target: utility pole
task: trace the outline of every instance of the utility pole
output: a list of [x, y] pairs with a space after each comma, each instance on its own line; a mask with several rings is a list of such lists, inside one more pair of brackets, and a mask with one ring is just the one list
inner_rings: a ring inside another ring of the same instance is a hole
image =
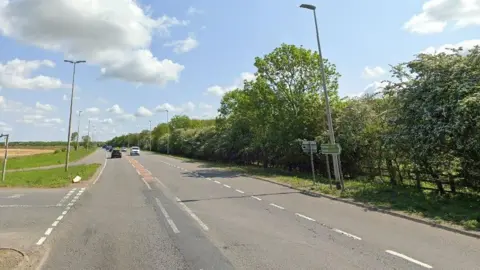
[[150, 140], [149, 145], [149, 150], [152, 151], [152, 131], [151, 120], [149, 120], [150, 125], [149, 128], [150, 133], [149, 134], [149, 142]]
[[89, 119], [88, 127], [87, 136], [86, 148], [88, 151], [89, 147], [90, 135], [90, 130], [91, 120]]
[[82, 112], [80, 109], [78, 116], [79, 117], [78, 122], [77, 135], [76, 146], [77, 151], [79, 147], [80, 129], [81, 117]]
[[[326, 83], [326, 78], [324, 65], [323, 61], [321, 48], [319, 35], [317, 19], [316, 14], [316, 6], [307, 4], [303, 4], [299, 6], [302, 8], [308, 9], [313, 11], [316, 33], [317, 42], [319, 57], [319, 61], [320, 69], [322, 76], [323, 92], [324, 92], [326, 107], [327, 121], [328, 125], [329, 133], [330, 144], [335, 144], [335, 136], [334, 132], [329, 99]], [[340, 159], [338, 154], [332, 154], [332, 158], [337, 189], [344, 190], [344, 186], [342, 178], [340, 174], [339, 163]]]
[[2, 182], [5, 182], [6, 170], [8, 155], [8, 148], [9, 134], [0, 134], [0, 138], [5, 137], [5, 149], [3, 165], [2, 174]]
[[87, 61], [77, 61], [65, 60], [63, 61], [67, 63], [73, 64], [73, 65], [72, 86], [70, 100], [69, 120], [68, 131], [67, 146], [67, 150], [65, 164], [65, 171], [68, 171], [70, 153], [71, 139], [71, 129], [73, 102], [74, 97], [75, 77], [76, 65], [81, 63], [85, 63]]

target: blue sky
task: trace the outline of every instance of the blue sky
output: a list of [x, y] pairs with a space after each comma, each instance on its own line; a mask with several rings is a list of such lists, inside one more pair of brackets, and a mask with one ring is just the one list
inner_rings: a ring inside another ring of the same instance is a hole
[[[0, 0], [0, 132], [9, 132], [13, 141], [36, 140], [66, 140], [70, 89], [73, 66], [63, 62], [64, 58], [88, 60], [87, 64], [77, 65], [74, 111], [83, 110], [81, 132], [86, 134], [87, 118], [91, 120], [96, 139], [104, 140], [127, 132], [135, 132], [148, 127], [150, 119], [154, 124], [165, 121], [167, 115], [161, 110], [170, 109], [170, 115], [183, 114], [199, 118], [215, 117], [222, 93], [242, 84], [243, 79], [252, 79], [254, 57], [267, 54], [282, 43], [299, 45], [316, 50], [316, 44], [312, 12], [297, 7], [304, 1], [254, 0], [232, 1], [196, 0], [133, 1], [121, 0]], [[341, 96], [352, 96], [381, 89], [381, 81], [388, 78], [389, 65], [412, 59], [413, 55], [425, 51], [430, 52], [454, 45], [469, 47], [480, 43], [478, 37], [480, 22], [480, 0], [438, 0], [420, 1], [350, 0], [322, 1], [310, 0], [310, 4], [316, 5], [323, 53], [337, 68], [341, 75], [339, 92]], [[78, 117], [73, 117], [73, 130], [77, 129]]]

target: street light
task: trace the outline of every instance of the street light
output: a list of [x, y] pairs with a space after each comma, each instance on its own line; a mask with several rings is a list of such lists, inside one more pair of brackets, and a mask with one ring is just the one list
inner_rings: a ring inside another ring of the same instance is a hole
[[0, 138], [5, 137], [5, 149], [3, 165], [2, 174], [2, 182], [6, 181], [5, 180], [6, 170], [7, 161], [8, 157], [8, 148], [9, 134], [0, 134]]
[[152, 131], [151, 120], [149, 120], [150, 125], [149, 128], [149, 142], [150, 140], [149, 145], [149, 149], [151, 152], [152, 148]]
[[78, 120], [77, 136], [76, 141], [76, 147], [78, 151], [79, 143], [80, 131], [80, 127], [81, 117], [82, 111], [80, 110], [78, 114], [79, 119]]
[[[301, 4], [300, 8], [308, 9], [313, 11], [318, 49], [319, 56], [320, 70], [322, 74], [322, 81], [325, 98], [327, 119], [328, 126], [329, 132], [330, 144], [335, 144], [335, 136], [333, 128], [333, 124], [332, 120], [330, 104], [327, 90], [325, 70], [322, 55], [319, 35], [317, 19], [316, 14], [316, 8], [314, 5], [306, 4]], [[333, 158], [334, 173], [335, 175], [337, 189], [344, 189], [344, 187], [340, 173], [339, 165], [340, 157], [336, 154], [332, 154]]]
[[73, 101], [74, 95], [75, 77], [76, 65], [81, 63], [85, 63], [87, 61], [78, 61], [64, 60], [64, 62], [68, 63], [73, 64], [72, 86], [70, 101], [69, 122], [68, 130], [67, 147], [67, 151], [65, 165], [65, 171], [68, 171], [69, 161], [70, 152], [71, 136], [71, 129], [72, 115]]

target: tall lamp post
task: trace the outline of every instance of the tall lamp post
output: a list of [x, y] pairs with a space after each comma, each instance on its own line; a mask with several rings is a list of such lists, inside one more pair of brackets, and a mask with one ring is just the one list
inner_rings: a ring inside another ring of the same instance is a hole
[[3, 165], [2, 174], [2, 182], [5, 182], [6, 168], [8, 156], [8, 148], [9, 134], [0, 134], [0, 138], [5, 137], [5, 149]]
[[[319, 56], [320, 72], [321, 70], [322, 78], [323, 90], [325, 98], [327, 119], [329, 134], [330, 144], [335, 144], [335, 136], [334, 132], [329, 99], [326, 83], [326, 78], [325, 71], [321, 49], [316, 12], [316, 7], [313, 5], [307, 4], [303, 4], [299, 7], [313, 11], [316, 33]], [[344, 189], [344, 187], [340, 173], [339, 164], [340, 159], [338, 154], [332, 154], [333, 158], [333, 163], [334, 171], [336, 182], [337, 189]]]
[[76, 148], [78, 151], [79, 145], [80, 131], [81, 115], [83, 111], [80, 110], [78, 114], [79, 119], [78, 120], [77, 134], [76, 143]]
[[68, 171], [70, 153], [71, 137], [71, 131], [72, 117], [73, 101], [74, 97], [75, 77], [76, 65], [81, 63], [85, 63], [87, 61], [77, 61], [65, 60], [63, 61], [67, 63], [73, 64], [73, 65], [72, 86], [70, 100], [69, 121], [68, 129], [67, 148], [66, 158], [65, 165], [65, 171]]
[[152, 148], [152, 124], [150, 119], [149, 121], [149, 125], [150, 123], [149, 128], [149, 149], [151, 152]]

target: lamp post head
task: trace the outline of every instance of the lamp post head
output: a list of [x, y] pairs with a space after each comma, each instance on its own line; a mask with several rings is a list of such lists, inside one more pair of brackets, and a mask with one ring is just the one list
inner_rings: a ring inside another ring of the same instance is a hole
[[317, 8], [313, 5], [307, 4], [302, 4], [301, 3], [300, 8], [311, 9], [309, 10], [314, 10]]

